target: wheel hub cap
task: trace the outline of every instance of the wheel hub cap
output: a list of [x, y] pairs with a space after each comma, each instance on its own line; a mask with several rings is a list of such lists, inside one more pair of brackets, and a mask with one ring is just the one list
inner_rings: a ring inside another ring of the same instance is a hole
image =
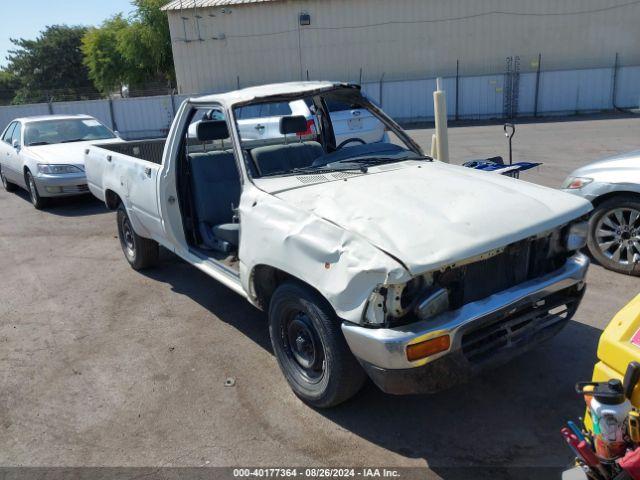
[[601, 218], [596, 226], [595, 239], [601, 252], [608, 258], [613, 261], [622, 265], [628, 265], [636, 262], [640, 256], [640, 210], [627, 207], [623, 207], [610, 210]]
[[308, 317], [304, 313], [299, 313], [289, 324], [287, 330], [287, 334], [292, 355], [295, 361], [305, 370], [316, 370], [320, 362], [318, 342]]
[[123, 234], [125, 245], [131, 255], [133, 255], [135, 250], [135, 245], [131, 228], [129, 223], [126, 219], [123, 223]]

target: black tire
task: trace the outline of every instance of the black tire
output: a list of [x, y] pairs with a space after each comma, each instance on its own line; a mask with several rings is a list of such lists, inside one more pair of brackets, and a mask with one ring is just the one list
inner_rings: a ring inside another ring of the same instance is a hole
[[0, 179], [2, 182], [4, 189], [8, 192], [12, 192], [16, 190], [17, 189], [17, 185], [8, 181], [5, 176], [2, 170], [2, 168], [0, 165]]
[[134, 270], [142, 270], [157, 265], [159, 256], [159, 247], [158, 243], [152, 240], [141, 237], [135, 233], [125, 208], [123, 204], [120, 204], [117, 211], [118, 235], [123, 252], [128, 262]]
[[269, 331], [274, 352], [282, 372], [294, 393], [304, 401], [314, 407], [325, 408], [336, 406], [354, 396], [362, 387], [366, 379], [366, 374], [350, 350], [345, 340], [338, 320], [330, 305], [315, 290], [295, 282], [287, 282], [277, 288], [271, 299], [269, 309]]
[[38, 210], [40, 210], [46, 207], [48, 203], [48, 199], [40, 196], [35, 181], [31, 172], [28, 169], [25, 174], [25, 181], [32, 205]]
[[616, 272], [640, 277], [640, 217], [635, 216], [640, 213], [640, 198], [630, 195], [620, 195], [605, 201], [596, 207], [589, 220], [589, 235], [587, 245], [590, 253], [603, 267]]

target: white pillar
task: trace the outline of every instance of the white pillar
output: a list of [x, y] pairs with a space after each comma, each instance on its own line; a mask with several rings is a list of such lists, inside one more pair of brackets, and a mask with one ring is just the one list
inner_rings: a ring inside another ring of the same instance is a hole
[[445, 92], [442, 89], [442, 78], [438, 78], [436, 91], [433, 93], [434, 101], [434, 105], [435, 127], [436, 131], [435, 135], [437, 139], [436, 143], [437, 159], [442, 162], [449, 163], [449, 152], [447, 119], [446, 98]]
[[437, 138], [436, 134], [432, 134], [432, 138], [430, 154], [432, 158], [436, 159], [438, 155], [437, 152]]

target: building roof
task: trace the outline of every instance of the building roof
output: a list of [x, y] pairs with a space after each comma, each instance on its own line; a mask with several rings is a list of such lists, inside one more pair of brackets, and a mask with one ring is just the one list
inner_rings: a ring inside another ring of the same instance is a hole
[[192, 8], [199, 8], [214, 7], [238, 5], [280, 1], [282, 0], [173, 0], [160, 9], [166, 11], [173, 10], [178, 10]]

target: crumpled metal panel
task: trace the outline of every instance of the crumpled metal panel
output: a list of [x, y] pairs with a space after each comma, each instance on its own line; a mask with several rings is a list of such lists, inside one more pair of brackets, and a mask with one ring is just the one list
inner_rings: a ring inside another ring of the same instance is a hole
[[415, 275], [452, 265], [563, 225], [589, 212], [592, 208], [590, 203], [555, 190], [502, 176], [438, 162], [417, 162], [412, 166], [405, 165], [390, 166], [384, 174], [370, 173], [347, 180], [287, 189], [282, 185], [276, 195], [289, 205], [307, 211], [367, 240], [373, 245], [398, 259]]
[[257, 267], [263, 265], [279, 269], [316, 288], [329, 301], [340, 318], [360, 324], [363, 309], [375, 286], [388, 283], [403, 283], [411, 278], [401, 264], [379, 249], [375, 247], [359, 234], [344, 229], [303, 209], [295, 207], [248, 184], [243, 193], [240, 206], [240, 216], [242, 220], [242, 240], [240, 244], [241, 276], [243, 287], [249, 294], [249, 298], [255, 301], [251, 272]]

